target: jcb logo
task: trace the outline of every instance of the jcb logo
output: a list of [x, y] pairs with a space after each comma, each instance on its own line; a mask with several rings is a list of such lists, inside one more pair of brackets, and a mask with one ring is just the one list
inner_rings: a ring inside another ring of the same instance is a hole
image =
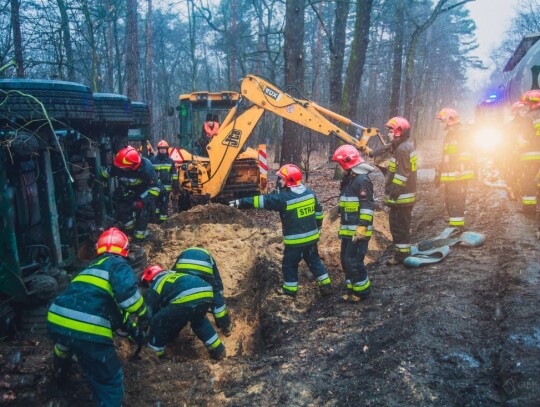
[[234, 130], [230, 132], [222, 143], [224, 145], [236, 148], [240, 145], [239, 144], [241, 137], [242, 132], [239, 130]]
[[277, 101], [280, 99], [281, 95], [281, 94], [273, 89], [267, 87], [264, 89], [264, 93]]

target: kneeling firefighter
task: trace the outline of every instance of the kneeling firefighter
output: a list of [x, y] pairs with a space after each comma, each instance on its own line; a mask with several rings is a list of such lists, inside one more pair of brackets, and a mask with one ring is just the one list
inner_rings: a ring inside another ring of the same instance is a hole
[[223, 291], [223, 284], [215, 261], [207, 250], [196, 247], [185, 249], [178, 257], [172, 270], [166, 270], [158, 265], [149, 266], [144, 272], [142, 278], [142, 284], [149, 287], [145, 297], [146, 302], [154, 314], [150, 324], [150, 329], [148, 335], [149, 341], [148, 346], [155, 351], [159, 358], [164, 355], [166, 345], [174, 340], [180, 331], [190, 322], [192, 330], [205, 345], [213, 359], [220, 360], [226, 356], [226, 350], [206, 315], [211, 308], [217, 326], [227, 337], [232, 333], [232, 327], [231, 318], [224, 300]]

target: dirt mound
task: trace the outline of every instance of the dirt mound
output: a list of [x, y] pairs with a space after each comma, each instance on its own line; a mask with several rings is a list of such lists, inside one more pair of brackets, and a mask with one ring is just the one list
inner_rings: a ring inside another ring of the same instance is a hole
[[194, 226], [204, 224], [237, 224], [252, 228], [255, 224], [254, 221], [240, 211], [228, 206], [220, 204], [212, 204], [196, 206], [188, 211], [176, 214], [170, 217], [169, 221], [161, 226], [162, 228], [166, 229], [175, 228], [179, 226]]

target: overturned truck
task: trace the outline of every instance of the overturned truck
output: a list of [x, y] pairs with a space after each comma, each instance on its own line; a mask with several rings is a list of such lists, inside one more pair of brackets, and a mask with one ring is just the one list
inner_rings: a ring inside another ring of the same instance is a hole
[[[44, 326], [46, 305], [69, 281], [69, 272], [80, 270], [94, 255], [93, 245], [101, 230], [111, 224], [115, 210], [112, 198], [115, 186], [100, 180], [101, 166], [111, 164], [113, 153], [133, 140], [145, 140], [149, 116], [147, 104], [131, 101], [126, 96], [91, 92], [89, 87], [72, 82], [40, 80], [0, 80], [0, 222], [2, 229], [0, 236], [0, 337], [6, 336], [16, 326], [35, 329], [36, 323]], [[146, 257], [143, 248], [135, 248], [130, 255], [130, 260], [135, 267], [145, 267]]]

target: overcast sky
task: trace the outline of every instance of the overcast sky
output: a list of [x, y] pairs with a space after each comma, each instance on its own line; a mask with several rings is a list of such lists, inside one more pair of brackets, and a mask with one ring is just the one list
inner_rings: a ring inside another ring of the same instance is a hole
[[[492, 49], [496, 48], [502, 40], [505, 32], [515, 14], [519, 0], [477, 0], [464, 6], [469, 8], [471, 17], [476, 22], [477, 28], [477, 36], [479, 47], [474, 53], [486, 64], [489, 62], [489, 55]], [[469, 70], [469, 85], [473, 82], [481, 82], [489, 77], [491, 71], [473, 70]]]

